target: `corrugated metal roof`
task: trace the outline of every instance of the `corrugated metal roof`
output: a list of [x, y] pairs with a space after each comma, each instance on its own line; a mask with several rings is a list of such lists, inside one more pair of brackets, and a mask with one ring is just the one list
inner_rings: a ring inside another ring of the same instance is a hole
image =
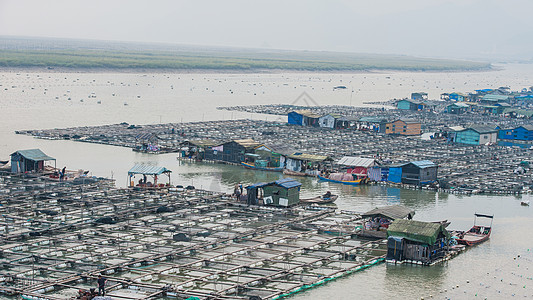
[[412, 217], [413, 216], [415, 215], [415, 211], [406, 207], [398, 205], [393, 205], [391, 206], [387, 206], [379, 208], [376, 208], [367, 212], [362, 215], [362, 217], [366, 218], [367, 217], [384, 216], [388, 218], [393, 220], [406, 218], [410, 213]]
[[454, 131], [461, 131], [465, 129], [464, 127], [460, 126], [453, 126], [448, 128], [451, 130]]
[[471, 107], [467, 104], [462, 102], [456, 102], [458, 103], [453, 103], [448, 106], [455, 106], [465, 108]]
[[403, 237], [405, 239], [430, 245], [434, 244], [440, 232], [442, 232], [445, 236], [449, 238], [450, 236], [447, 230], [443, 228], [442, 224], [400, 219], [396, 219], [389, 227], [387, 231], [387, 236]]
[[484, 96], [483, 96], [482, 100], [485, 101], [501, 101], [508, 100], [509, 96], [503, 95], [488, 94]]
[[409, 163], [411, 163], [418, 167], [423, 169], [425, 168], [432, 167], [436, 167], [437, 165], [431, 161], [427, 160], [424, 160], [420, 161], [413, 161]]
[[154, 175], [159, 175], [166, 172], [172, 172], [164, 167], [142, 164], [135, 164], [128, 172], [129, 175], [133, 174]]
[[378, 123], [387, 122], [387, 120], [385, 118], [381, 117], [372, 117], [368, 116], [370, 117], [362, 117], [358, 120], [361, 122]]
[[492, 133], [497, 132], [497, 130], [489, 126], [484, 126], [478, 125], [480, 126], [474, 125], [476, 126], [472, 126], [464, 130], [472, 130], [478, 132], [479, 134]]
[[27, 150], [19, 150], [11, 154], [11, 156], [18, 153], [20, 155], [29, 160], [36, 161], [43, 161], [56, 160], [56, 159], [47, 155], [39, 149], [29, 149]]
[[251, 139], [240, 139], [238, 140], [234, 140], [232, 141], [246, 148], [254, 148], [262, 145], [262, 144], [255, 141]]
[[307, 110], [297, 110], [299, 111], [295, 111], [299, 114], [306, 117], [311, 118], [318, 118], [321, 116], [317, 114]]
[[338, 161], [339, 166], [340, 165], [348, 166], [363, 167], [367, 168], [376, 165], [376, 163], [375, 159], [358, 157], [352, 157], [346, 156], [342, 158]]
[[285, 178], [283, 179], [282, 179], [275, 181], [275, 184], [287, 189], [297, 187], [302, 185], [301, 183], [291, 178]]
[[317, 155], [302, 153], [294, 153], [288, 156], [288, 157], [292, 159], [306, 161], [312, 161], [319, 162], [329, 160], [331, 159], [327, 156]]
[[[194, 140], [186, 141], [189, 143], [198, 147], [208, 147], [213, 146], [220, 145], [220, 142], [214, 140], [208, 139], [202, 139], [200, 140]], [[186, 143], [185, 141], [184, 143]]]

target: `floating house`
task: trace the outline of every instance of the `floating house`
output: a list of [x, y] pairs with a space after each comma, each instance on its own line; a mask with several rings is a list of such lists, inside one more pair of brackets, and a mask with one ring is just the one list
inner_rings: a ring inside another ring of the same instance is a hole
[[388, 178], [386, 179], [390, 182], [395, 183], [399, 183], [415, 185], [419, 186], [428, 184], [437, 181], [438, 171], [438, 165], [428, 160], [422, 161], [415, 161], [403, 164], [389, 166]]
[[524, 109], [512, 108], [504, 108], [502, 115], [510, 117], [513, 118], [532, 118], [533, 116], [533, 110]]
[[414, 161], [401, 165], [401, 182], [405, 184], [417, 185], [418, 186], [425, 185], [437, 181], [438, 169], [438, 165], [428, 160], [421, 161]]
[[424, 102], [417, 100], [402, 99], [397, 102], [397, 109], [407, 110], [418, 111], [424, 110], [425, 105]]
[[337, 114], [326, 114], [328, 115], [321, 116], [319, 119], [319, 126], [323, 128], [330, 128], [332, 129], [337, 128], [337, 121], [341, 119], [342, 117], [341, 115]]
[[[168, 176], [168, 182], [167, 186], [171, 185], [171, 179], [170, 174], [172, 171], [164, 167], [142, 164], [136, 164], [128, 171], [129, 183], [129, 187], [152, 188], [164, 187], [165, 184], [158, 183], [159, 177], [162, 173]], [[136, 185], [135, 183], [135, 178], [137, 174], [142, 176]], [[147, 176], [151, 176], [153, 180], [152, 182], [147, 181]]]
[[289, 113], [288, 116], [288, 124], [307, 126], [319, 127], [319, 119], [321, 116], [310, 111], [306, 110], [300, 110], [298, 111], [294, 111]]
[[368, 130], [382, 133], [386, 133], [385, 132], [386, 125], [388, 120], [382, 117], [368, 116], [370, 117], [362, 117], [358, 119], [357, 125], [357, 129], [362, 130]]
[[255, 154], [246, 154], [246, 156], [253, 159], [255, 164], [262, 162], [264, 167], [285, 167], [286, 161], [286, 157], [296, 152], [295, 150], [287, 145], [277, 144], [270, 144], [268, 145], [261, 145], [253, 150]]
[[498, 130], [492, 128], [488, 126], [472, 126], [461, 131], [456, 132], [455, 137], [455, 142], [458, 143], [473, 145], [482, 145], [496, 143], [497, 141]]
[[206, 149], [221, 144], [218, 142], [213, 140], [207, 139], [200, 140], [193, 140], [181, 142], [179, 146], [180, 148], [180, 154], [179, 152], [180, 157], [195, 159], [200, 161], [205, 158], [204, 154], [205, 154]]
[[413, 120], [405, 119], [400, 119], [386, 124], [385, 129], [385, 133], [388, 134], [411, 135], [421, 135], [421, 123], [417, 121]]
[[486, 94], [481, 98], [480, 102], [484, 104], [491, 105], [495, 105], [493, 104], [504, 102], [508, 102], [510, 98], [509, 96], [505, 95], [490, 94]]
[[498, 130], [498, 145], [503, 146], [517, 146], [523, 148], [529, 148], [533, 146], [533, 125], [524, 125], [513, 128], [503, 129]]
[[376, 160], [372, 158], [368, 158], [356, 157], [345, 156], [338, 161], [337, 164], [345, 168], [348, 168], [346, 172], [357, 176], [357, 178], [364, 177], [368, 177], [368, 170], [372, 167], [379, 166], [379, 164]]
[[[331, 165], [332, 159], [328, 156], [308, 154], [299, 152], [292, 153], [294, 154], [286, 156], [285, 168], [291, 171], [297, 172], [301, 172], [306, 173], [312, 175], [317, 175], [319, 170], [322, 170]], [[312, 174], [314, 170], [316, 174]]]
[[446, 106], [446, 112], [450, 114], [462, 114], [468, 111], [470, 107], [471, 106], [463, 102], [456, 102]]
[[394, 262], [402, 262], [406, 261], [419, 264], [429, 265], [445, 257], [447, 253], [450, 237], [449, 233], [441, 223], [433, 223], [401, 219], [397, 219], [388, 227], [387, 234], [388, 239], [387, 248], [387, 261]]
[[468, 96], [464, 94], [456, 92], [454, 92], [449, 94], [448, 95], [448, 100], [462, 102], [467, 100], [468, 98]]
[[39, 149], [31, 149], [27, 150], [19, 150], [11, 154], [11, 172], [14, 173], [39, 172], [44, 172], [45, 162], [48, 161], [54, 161], [54, 169], [56, 166], [56, 159], [47, 155]]
[[387, 230], [390, 225], [394, 220], [407, 218], [411, 220], [415, 213], [415, 211], [406, 207], [398, 205], [392, 205], [373, 209], [361, 215], [361, 217], [365, 219], [363, 225], [362, 229], [359, 236], [379, 238], [383, 239], [387, 237]]
[[415, 92], [411, 94], [411, 99], [414, 100], [427, 100], [428, 98], [428, 94], [424, 92]]
[[206, 149], [205, 154], [205, 159], [209, 160], [226, 162], [233, 163], [237, 164], [245, 161], [245, 153], [254, 153], [255, 149], [261, 145], [261, 144], [251, 139], [241, 139], [239, 140], [235, 140], [228, 142], [215, 146]]
[[260, 183], [252, 185], [246, 187], [247, 191], [247, 203], [250, 205], [260, 205], [258, 204], [285, 207], [290, 207], [298, 204], [300, 200], [299, 195], [301, 183], [291, 178], [286, 178], [268, 183]]

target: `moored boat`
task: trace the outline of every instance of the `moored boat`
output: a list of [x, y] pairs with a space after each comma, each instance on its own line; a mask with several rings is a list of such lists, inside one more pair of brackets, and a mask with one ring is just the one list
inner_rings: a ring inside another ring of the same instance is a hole
[[256, 166], [256, 165], [244, 162], [241, 162], [241, 166], [242, 164], [245, 168], [257, 170], [271, 171], [278, 172], [282, 172], [284, 168], [280, 167], [268, 167]]
[[301, 204], [302, 203], [309, 204], [323, 204], [332, 203], [339, 197], [336, 195], [332, 195], [328, 197], [324, 197], [322, 194], [322, 196], [318, 196], [313, 198], [304, 199], [300, 199]]
[[358, 185], [363, 182], [363, 179], [347, 180], [340, 180], [332, 179], [319, 175], [318, 174], [318, 178], [321, 180], [330, 182], [339, 183], [347, 185]]
[[309, 175], [303, 172], [294, 171], [287, 169], [283, 169], [283, 174], [291, 176], [307, 176]]
[[[465, 232], [459, 233], [458, 237], [457, 242], [468, 246], [472, 246], [483, 242], [489, 239], [492, 229], [492, 224], [493, 216], [489, 215], [479, 214], [476, 213], [475, 216], [474, 225], [469, 231]], [[485, 218], [490, 218], [491, 220], [490, 226], [483, 226], [475, 224], [478, 217]]]

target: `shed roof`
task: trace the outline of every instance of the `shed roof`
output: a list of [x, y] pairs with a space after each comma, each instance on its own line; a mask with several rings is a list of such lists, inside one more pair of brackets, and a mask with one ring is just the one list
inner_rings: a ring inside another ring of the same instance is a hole
[[311, 118], [318, 118], [321, 116], [308, 110], [299, 110], [295, 112], [303, 116]]
[[387, 122], [387, 120], [383, 117], [373, 116], [369, 116], [367, 117], [362, 117], [358, 120], [361, 122], [378, 123]]
[[454, 106], [463, 108], [467, 108], [471, 105], [469, 105], [463, 102], [455, 102], [457, 103], [453, 103], [447, 106]]
[[453, 126], [448, 128], [451, 130], [454, 131], [461, 131], [465, 129], [464, 127], [460, 126]]
[[294, 153], [288, 156], [289, 158], [297, 160], [308, 161], [320, 162], [323, 161], [330, 160], [332, 159], [327, 156], [319, 155], [308, 154], [306, 153], [300, 153], [296, 152], [298, 153]]
[[244, 147], [245, 148], [255, 148], [262, 145], [262, 144], [255, 141], [251, 139], [237, 139], [239, 140], [234, 140], [232, 141]]
[[256, 149], [261, 148], [259, 147], [263, 146], [267, 148], [273, 152], [276, 153], [286, 156], [292, 154], [296, 152], [290, 145], [284, 144], [265, 144], [257, 147]]
[[469, 130], [477, 131], [476, 132], [480, 134], [491, 133], [497, 132], [497, 130], [489, 126], [475, 125], [462, 130], [464, 131]]
[[399, 122], [399, 121], [403, 122], [407, 124], [414, 124], [419, 123], [421, 122], [411, 119], [400, 118], [400, 119], [395, 120], [392, 122], [391, 123]]
[[401, 219], [396, 219], [389, 227], [387, 231], [387, 236], [391, 236], [400, 237], [413, 241], [426, 244], [431, 245], [435, 243], [438, 236], [441, 231], [448, 239], [450, 236], [448, 232], [441, 224], [437, 223], [424, 222], [411, 220]]
[[19, 150], [11, 154], [11, 156], [18, 154], [22, 156], [26, 159], [34, 161], [43, 161], [56, 160], [56, 159], [47, 155], [39, 149], [29, 149], [27, 150]]
[[431, 161], [427, 160], [423, 160], [421, 161], [413, 161], [409, 163], [411, 163], [418, 167], [422, 169], [432, 167], [436, 167], [437, 165]]
[[201, 139], [199, 140], [191, 140], [182, 142], [181, 144], [188, 144], [186, 143], [199, 147], [206, 147], [215, 146], [220, 144], [220, 142], [214, 140], [208, 139]]
[[270, 184], [271, 183], [259, 182], [261, 183], [257, 183], [252, 185], [246, 186], [246, 189], [248, 189], [261, 188]]
[[369, 158], [355, 157], [346, 156], [342, 158], [338, 161], [339, 166], [340, 165], [349, 166], [363, 167], [367, 168], [376, 165], [376, 160], [374, 159]]
[[300, 186], [302, 185], [301, 183], [291, 178], [286, 178], [275, 181], [274, 183], [284, 188], [288, 189]]
[[135, 164], [128, 172], [129, 175], [135, 174], [152, 175], [159, 175], [163, 173], [168, 173], [173, 172], [163, 167], [155, 166], [143, 164]]
[[391, 206], [387, 206], [373, 209], [363, 214], [362, 217], [366, 218], [367, 217], [383, 216], [393, 220], [398, 219], [402, 219], [406, 217], [410, 214], [414, 217], [415, 211], [406, 207], [398, 205], [393, 205]]
[[484, 96], [483, 96], [482, 100], [485, 101], [490, 101], [495, 102], [508, 100], [509, 96], [504, 95], [488, 94]]

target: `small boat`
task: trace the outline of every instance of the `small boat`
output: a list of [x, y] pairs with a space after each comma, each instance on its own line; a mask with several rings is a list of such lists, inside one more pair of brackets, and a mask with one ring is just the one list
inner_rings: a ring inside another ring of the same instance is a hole
[[242, 162], [241, 161], [241, 165], [242, 165], [246, 168], [250, 169], [268, 171], [281, 172], [283, 171], [283, 167], [264, 167], [256, 166], [253, 164]]
[[[457, 242], [468, 246], [472, 246], [483, 242], [489, 239], [491, 233], [493, 216], [489, 215], [479, 214], [476, 213], [475, 216], [474, 225], [469, 231], [460, 233], [458, 236]], [[478, 217], [485, 218], [490, 218], [491, 222], [490, 226], [486, 227], [484, 226], [476, 225], [476, 220]]]
[[304, 199], [300, 199], [301, 204], [302, 203], [309, 204], [320, 204], [333, 203], [338, 197], [338, 195], [332, 195], [330, 196], [325, 198], [323, 195], [312, 198]]
[[291, 176], [311, 176], [303, 172], [294, 171], [287, 169], [283, 169], [283, 174]]
[[351, 185], [355, 186], [360, 184], [363, 180], [364, 179], [357, 179], [352, 181], [336, 180], [327, 178], [320, 175], [318, 175], [319, 180], [327, 181], [330, 182], [339, 183], [347, 185]]
[[524, 206], [529, 206], [530, 205], [530, 201], [528, 200], [523, 200], [525, 201], [521, 201], [521, 205]]

